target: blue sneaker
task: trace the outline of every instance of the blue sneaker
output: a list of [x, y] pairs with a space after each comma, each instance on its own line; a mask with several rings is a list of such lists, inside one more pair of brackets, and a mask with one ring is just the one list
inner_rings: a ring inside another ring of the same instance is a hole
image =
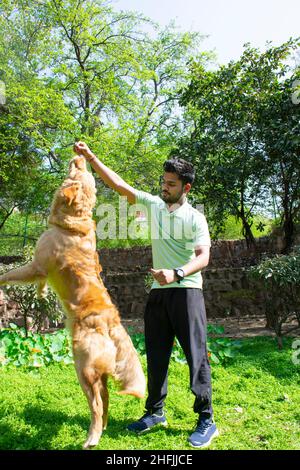
[[215, 423], [211, 420], [205, 419], [199, 419], [197, 426], [195, 430], [188, 439], [190, 445], [196, 448], [201, 448], [206, 447], [210, 445], [213, 438], [218, 437], [219, 433]]
[[138, 420], [127, 426], [127, 430], [140, 434], [148, 431], [155, 426], [159, 425], [166, 426], [167, 426], [167, 421], [163, 410], [159, 411], [156, 411], [158, 412], [151, 414], [149, 411]]

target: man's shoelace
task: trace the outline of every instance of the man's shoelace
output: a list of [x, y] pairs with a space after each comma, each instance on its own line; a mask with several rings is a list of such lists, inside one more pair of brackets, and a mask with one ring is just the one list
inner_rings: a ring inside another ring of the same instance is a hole
[[[144, 422], [147, 426], [152, 424], [155, 418], [155, 417], [151, 416], [153, 415], [149, 413], [147, 413], [139, 419], [140, 422]], [[163, 417], [162, 415], [161, 417]], [[160, 416], [159, 417], [160, 419]]]
[[212, 423], [209, 423], [201, 422], [196, 428], [195, 432], [205, 433], [206, 430], [210, 427]]

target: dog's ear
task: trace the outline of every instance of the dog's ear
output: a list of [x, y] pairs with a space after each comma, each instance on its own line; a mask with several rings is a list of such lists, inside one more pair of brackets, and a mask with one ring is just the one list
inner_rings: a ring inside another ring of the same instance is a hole
[[71, 205], [77, 194], [79, 189], [79, 185], [78, 184], [74, 184], [74, 185], [69, 186], [62, 189], [63, 196], [65, 197], [67, 205]]

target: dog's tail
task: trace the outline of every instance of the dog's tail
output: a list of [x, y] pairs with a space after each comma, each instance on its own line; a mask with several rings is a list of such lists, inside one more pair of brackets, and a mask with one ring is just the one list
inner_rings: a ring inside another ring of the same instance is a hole
[[127, 394], [135, 396], [142, 399], [145, 395], [146, 381], [138, 355], [129, 336], [123, 326], [120, 324], [110, 329], [109, 334], [117, 349], [116, 356], [116, 366], [114, 376], [114, 378], [121, 383], [121, 390], [118, 394]]

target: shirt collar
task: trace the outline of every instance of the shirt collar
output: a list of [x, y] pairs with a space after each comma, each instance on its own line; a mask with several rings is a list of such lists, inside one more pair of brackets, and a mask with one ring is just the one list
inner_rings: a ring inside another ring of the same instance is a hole
[[186, 199], [184, 203], [176, 208], [175, 210], [169, 211], [168, 206], [163, 200], [160, 208], [161, 211], [165, 211], [168, 215], [177, 215], [183, 209], [188, 205], [188, 200]]

